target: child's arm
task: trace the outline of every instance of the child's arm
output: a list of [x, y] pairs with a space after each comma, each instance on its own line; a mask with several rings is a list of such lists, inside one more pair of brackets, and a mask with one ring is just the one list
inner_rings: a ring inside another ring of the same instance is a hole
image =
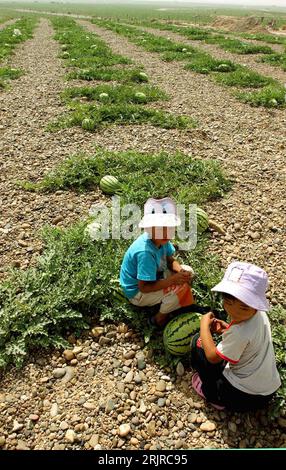
[[203, 347], [207, 360], [211, 363], [215, 364], [221, 362], [222, 358], [216, 353], [216, 346], [212, 337], [210, 329], [213, 323], [215, 318], [213, 313], [210, 312], [202, 316], [200, 324], [200, 335]]
[[189, 273], [180, 272], [170, 276], [166, 279], [155, 281], [146, 281], [138, 280], [138, 285], [139, 289], [142, 293], [146, 293], [155, 292], [159, 290], [164, 289], [171, 286], [172, 285], [182, 285], [187, 282], [188, 282], [189, 278]]
[[167, 265], [170, 270], [178, 273], [183, 272], [186, 274], [188, 274], [188, 279], [189, 280], [185, 281], [191, 283], [194, 277], [194, 273], [192, 273], [182, 268], [181, 264], [172, 256], [167, 256]]
[[167, 256], [167, 265], [169, 269], [175, 272], [180, 272], [182, 268], [181, 267], [180, 263], [172, 256]]

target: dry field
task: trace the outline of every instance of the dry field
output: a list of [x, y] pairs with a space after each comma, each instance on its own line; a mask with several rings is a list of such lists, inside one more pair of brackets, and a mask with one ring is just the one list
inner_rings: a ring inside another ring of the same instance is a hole
[[[208, 250], [220, 256], [221, 267], [226, 267], [233, 258], [258, 264], [268, 272], [270, 281], [269, 298], [273, 306], [285, 304], [286, 277], [285, 248], [286, 109], [254, 107], [237, 100], [229, 90], [203, 75], [184, 69], [182, 62], [163, 62], [159, 55], [142, 49], [125, 38], [85, 20], [76, 20], [88, 33], [95, 33], [116, 53], [131, 59], [147, 73], [152, 84], [167, 93], [171, 100], [151, 106], [178, 115], [192, 116], [198, 123], [196, 128], [182, 129], [166, 129], [149, 125], [113, 125], [88, 132], [80, 127], [61, 128], [51, 133], [46, 126], [61, 116], [67, 109], [59, 94], [69, 87], [87, 85], [83, 80], [66, 81], [67, 69], [50, 20], [42, 16], [32, 38], [18, 45], [14, 54], [4, 60], [4, 66], [24, 70], [24, 74], [0, 92], [0, 184], [0, 280], [5, 280], [11, 265], [22, 271], [34, 265], [43, 248], [39, 231], [46, 223], [65, 228], [86, 217], [91, 204], [106, 199], [99, 189], [80, 193], [69, 189], [46, 193], [26, 191], [18, 185], [18, 181], [40, 181], [45, 174], [72, 155], [83, 153], [92, 155], [98, 145], [112, 151], [133, 150], [152, 153], [162, 150], [171, 153], [178, 151], [202, 160], [213, 159], [219, 162], [224, 173], [232, 182], [231, 190], [222, 198], [207, 202], [203, 208], [226, 229], [226, 236], [212, 232]], [[33, 356], [21, 370], [11, 369], [2, 376], [0, 388], [0, 447], [7, 449], [156, 449], [276, 447], [286, 447], [285, 418], [283, 414], [272, 422], [264, 411], [245, 415], [217, 411], [200, 400], [191, 389], [191, 374], [189, 370], [163, 370], [145, 353], [143, 340], [131, 329], [109, 324], [100, 339], [85, 335], [77, 343], [72, 358], [58, 352], [48, 355]], [[215, 45], [198, 44], [174, 33], [154, 29], [151, 33], [198, 47], [219, 59], [230, 59], [286, 84], [286, 73], [265, 63], [258, 64], [252, 56], [235, 56], [220, 49]]]

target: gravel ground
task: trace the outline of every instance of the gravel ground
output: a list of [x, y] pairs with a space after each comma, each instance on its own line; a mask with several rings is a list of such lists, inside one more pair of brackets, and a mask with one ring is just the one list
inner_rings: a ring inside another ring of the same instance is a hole
[[57, 353], [49, 359], [38, 356], [20, 372], [13, 371], [3, 377], [0, 395], [0, 446], [12, 450], [43, 449], [63, 450], [68, 449], [143, 449], [236, 448], [280, 448], [286, 445], [285, 418], [280, 417], [277, 422], [269, 422], [264, 412], [241, 414], [218, 411], [207, 405], [192, 392], [190, 371], [185, 371], [181, 364], [175, 375], [168, 371], [161, 371], [152, 361], [152, 355], [144, 350], [139, 338], [122, 323], [116, 328], [112, 325], [92, 329], [93, 338], [89, 336], [61, 355]]
[[18, 180], [38, 180], [62, 160], [73, 154], [84, 152], [90, 154], [94, 152], [94, 136], [79, 129], [67, 129], [52, 133], [46, 131], [47, 124], [61, 115], [65, 111], [58, 94], [69, 85], [64, 79], [64, 71], [61, 60], [57, 56], [59, 52], [59, 45], [52, 38], [53, 31], [46, 20], [42, 20], [41, 25], [37, 30], [34, 38], [21, 45], [10, 61], [11, 66], [24, 69], [27, 73], [11, 84], [11, 88], [0, 96], [1, 123], [0, 127], [1, 143], [1, 173], [0, 248], [0, 278], [4, 276], [11, 263], [21, 268], [26, 268], [42, 248], [37, 231], [46, 223], [53, 223], [59, 225], [68, 225], [73, 221], [86, 215], [91, 204], [99, 198], [97, 192], [78, 195], [72, 192], [58, 191], [50, 195], [34, 194], [19, 189], [16, 184]]
[[[89, 205], [103, 195], [94, 192], [81, 195], [60, 191], [50, 195], [34, 195], [15, 187], [15, 181], [25, 179], [38, 180], [43, 174], [69, 155], [81, 151], [92, 153], [95, 145], [100, 144], [110, 149], [119, 150], [134, 148], [147, 151], [182, 150], [200, 158], [217, 158], [234, 181], [233, 191], [224, 199], [207, 204], [208, 212], [229, 230], [225, 237], [213, 235], [210, 249], [220, 254], [224, 266], [234, 257], [256, 262], [270, 273], [272, 302], [282, 302], [285, 286], [283, 225], [285, 166], [285, 112], [254, 109], [240, 103], [206, 78], [183, 70], [180, 64], [163, 64], [157, 55], [145, 53], [123, 39], [89, 24], [90, 29], [98, 32], [115, 51], [133, 58], [135, 62], [143, 64], [153, 82], [169, 93], [171, 100], [161, 106], [177, 113], [185, 113], [197, 118], [200, 123], [198, 129], [184, 132], [155, 129], [149, 126], [118, 127], [114, 126], [92, 135], [76, 128], [50, 133], [45, 130], [48, 122], [58, 117], [64, 110], [58, 95], [68, 85], [64, 80], [65, 70], [57, 57], [59, 49], [47, 20], [42, 20], [33, 38], [20, 46], [10, 62], [12, 67], [23, 67], [27, 73], [12, 84], [10, 89], [0, 95], [1, 123], [1, 216], [0, 229], [2, 233], [0, 249], [2, 277], [11, 263], [22, 268], [29, 265], [41, 248], [37, 230], [47, 223], [67, 225], [86, 215]], [[275, 422], [269, 421], [264, 412], [245, 414], [218, 412], [201, 401], [190, 388], [191, 373], [179, 366], [175, 375], [169, 370], [161, 371], [136, 335], [123, 324], [118, 327], [99, 325], [77, 342], [70, 336], [71, 350], [48, 357], [35, 355], [20, 372], [13, 369], [1, 376], [0, 401], [0, 447], [7, 449], [175, 449], [213, 447], [218, 448], [241, 447], [286, 447], [285, 420], [282, 416]]]

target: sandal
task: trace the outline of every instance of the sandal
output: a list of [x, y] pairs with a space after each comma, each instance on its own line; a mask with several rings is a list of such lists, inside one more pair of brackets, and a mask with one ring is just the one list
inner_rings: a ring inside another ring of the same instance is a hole
[[199, 372], [195, 372], [192, 377], [192, 386], [194, 390], [195, 390], [198, 395], [205, 399], [207, 399], [206, 398], [202, 390], [202, 382], [200, 377], [198, 373]]
[[[205, 399], [207, 399], [206, 398], [202, 390], [202, 382], [198, 372], [195, 372], [192, 377], [192, 386], [198, 395]], [[210, 403], [215, 409], [219, 410], [223, 410], [226, 408], [223, 406], [212, 403]]]

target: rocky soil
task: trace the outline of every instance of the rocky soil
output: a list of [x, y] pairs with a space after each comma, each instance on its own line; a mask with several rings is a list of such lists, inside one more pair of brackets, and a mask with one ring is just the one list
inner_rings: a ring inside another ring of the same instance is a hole
[[51, 449], [55, 450], [74, 449], [143, 449], [147, 450], [205, 448], [244, 448], [285, 447], [286, 441], [285, 427], [286, 419], [281, 417], [277, 422], [269, 422], [265, 412], [242, 414], [218, 411], [205, 404], [191, 389], [191, 373], [178, 365], [176, 375], [167, 370], [162, 371], [152, 362], [152, 353], [144, 351], [142, 341], [122, 323], [117, 328], [112, 326], [94, 328], [92, 334], [61, 354], [57, 353], [49, 358], [35, 356], [21, 372], [12, 371], [3, 377], [0, 394], [0, 446], [6, 449]]
[[[225, 171], [234, 182], [232, 191], [223, 199], [209, 203], [206, 208], [228, 231], [225, 237], [213, 234], [210, 249], [220, 255], [224, 267], [234, 258], [256, 262], [265, 268], [271, 277], [270, 296], [272, 303], [285, 303], [285, 211], [285, 133], [286, 111], [255, 109], [238, 102], [224, 89], [207, 78], [184, 70], [180, 64], [165, 64], [158, 55], [145, 52], [112, 33], [84, 22], [89, 30], [96, 32], [117, 52], [133, 58], [135, 62], [143, 64], [153, 84], [158, 85], [170, 95], [170, 101], [159, 106], [175, 113], [192, 115], [200, 122], [197, 129], [185, 131], [157, 129], [150, 126], [113, 126], [92, 134], [76, 128], [49, 133], [45, 126], [66, 111], [60, 99], [60, 92], [69, 85], [64, 79], [65, 69], [58, 55], [60, 46], [52, 39], [53, 31], [47, 20], [42, 18], [33, 38], [20, 46], [9, 62], [12, 67], [21, 67], [27, 72], [0, 95], [1, 168], [0, 263], [3, 279], [11, 265], [24, 269], [32, 263], [42, 248], [38, 230], [47, 223], [66, 226], [86, 215], [91, 204], [103, 196], [97, 191], [81, 194], [59, 191], [52, 194], [33, 194], [20, 189], [16, 184], [18, 180], [39, 180], [45, 173], [70, 155], [79, 152], [93, 153], [95, 145], [101, 145], [111, 150], [137, 149], [143, 151], [180, 150], [199, 158], [214, 158], [220, 161]], [[139, 337], [125, 326], [100, 326], [77, 341], [70, 336], [71, 350], [49, 356], [35, 354], [23, 370], [11, 370], [2, 375], [0, 389], [0, 447], [7, 449], [161, 449], [252, 447], [286, 447], [285, 419], [282, 415], [277, 421], [270, 421], [264, 412], [244, 415], [216, 411], [198, 398], [190, 387], [191, 373], [180, 365], [175, 373], [161, 369], [152, 361], [152, 353], [146, 351]]]

